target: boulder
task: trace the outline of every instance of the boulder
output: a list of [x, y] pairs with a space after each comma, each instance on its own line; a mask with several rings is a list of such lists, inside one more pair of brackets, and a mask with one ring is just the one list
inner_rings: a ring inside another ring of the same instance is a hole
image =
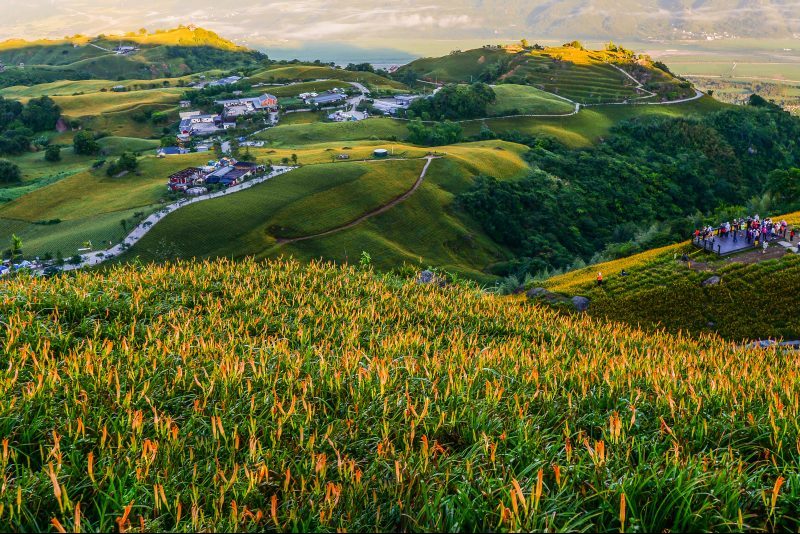
[[712, 276], [701, 283], [701, 286], [705, 287], [719, 285], [721, 282], [721, 277], [717, 276]]
[[573, 296], [571, 300], [572, 304], [577, 311], [583, 312], [587, 310], [591, 301], [588, 298], [580, 296]]

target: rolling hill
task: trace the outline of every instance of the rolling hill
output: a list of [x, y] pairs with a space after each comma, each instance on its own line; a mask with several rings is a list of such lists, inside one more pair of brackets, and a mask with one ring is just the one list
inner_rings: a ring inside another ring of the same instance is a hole
[[[0, 87], [19, 85], [30, 85], [68, 80], [102, 79], [111, 80], [152, 79], [178, 76], [214, 69], [225, 64], [226, 70], [252, 68], [261, 65], [266, 58], [263, 54], [243, 48], [203, 28], [180, 27], [173, 30], [151, 33], [133, 33], [115, 36], [100, 36], [93, 38], [78, 36], [69, 39], [53, 41], [31, 41], [13, 40], [0, 43], [0, 62], [8, 67], [0, 75]], [[136, 47], [136, 51], [124, 54], [115, 54], [115, 48], [121, 45]]]
[[490, 83], [507, 83], [529, 85], [583, 104], [617, 103], [630, 100], [653, 101], [676, 100], [695, 95], [692, 85], [677, 79], [647, 58], [616, 46], [605, 50], [585, 50], [579, 44], [539, 49], [515, 46], [491, 47], [465, 51], [456, 51], [441, 58], [424, 58], [405, 65], [397, 73], [401, 77], [413, 74], [429, 81], [458, 83], [482, 81]]
[[[525, 147], [500, 141], [437, 147], [444, 157], [433, 161], [421, 186], [407, 200], [355, 227], [322, 237], [282, 245], [281, 240], [320, 233], [336, 228], [386, 204], [411, 188], [422, 170], [424, 161], [420, 159], [329, 163], [331, 156], [343, 151], [324, 152], [319, 156], [324, 163], [308, 165], [238, 194], [188, 206], [169, 215], [132, 248], [126, 259], [138, 257], [145, 261], [176, 257], [273, 257], [290, 255], [307, 260], [320, 257], [343, 262], [355, 260], [363, 249], [372, 256], [376, 266], [386, 270], [405, 263], [437, 265], [476, 278], [488, 279], [483, 272], [487, 265], [505, 256], [503, 249], [487, 240], [475, 223], [452, 206], [453, 197], [471, 185], [473, 175], [491, 172], [510, 180], [524, 174], [528, 168], [520, 156]], [[395, 144], [395, 157], [421, 158], [428, 150]], [[314, 155], [297, 152], [299, 161], [314, 161]], [[191, 239], [197, 233], [207, 236], [202, 240]], [[270, 157], [277, 159], [282, 153], [277, 152]]]

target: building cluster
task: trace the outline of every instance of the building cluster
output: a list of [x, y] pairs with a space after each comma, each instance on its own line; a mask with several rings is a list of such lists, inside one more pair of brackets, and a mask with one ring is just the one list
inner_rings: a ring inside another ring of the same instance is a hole
[[222, 158], [218, 160], [211, 160], [205, 166], [186, 168], [169, 176], [168, 188], [172, 191], [180, 191], [192, 195], [204, 194], [207, 190], [206, 185], [218, 184], [227, 187], [239, 184], [247, 178], [265, 170], [265, 166], [250, 162], [238, 161], [232, 158]]
[[338, 88], [335, 88], [330, 91], [320, 94], [312, 92], [308, 93], [301, 93], [298, 97], [305, 103], [310, 105], [327, 106], [332, 106], [337, 105], [345, 101], [347, 97], [343, 90]]
[[[233, 99], [215, 101], [216, 104], [220, 105], [224, 108], [220, 114], [206, 114], [200, 111], [184, 111], [179, 114], [180, 118], [179, 131], [177, 137], [179, 141], [184, 142], [188, 141], [193, 137], [202, 137], [212, 135], [224, 130], [235, 128], [237, 124], [236, 118], [260, 112], [272, 112], [277, 111], [278, 105], [277, 97], [269, 94], [264, 94], [257, 97], [245, 97]], [[190, 101], [182, 101], [180, 105], [184, 109], [190, 106]]]
[[395, 115], [400, 110], [407, 110], [413, 101], [423, 97], [420, 95], [396, 95], [392, 98], [382, 99], [374, 99], [372, 106], [387, 115]]

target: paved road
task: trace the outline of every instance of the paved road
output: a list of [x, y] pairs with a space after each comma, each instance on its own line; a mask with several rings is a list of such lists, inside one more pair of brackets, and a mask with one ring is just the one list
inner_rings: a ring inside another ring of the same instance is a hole
[[418, 178], [411, 189], [384, 205], [369, 212], [350, 222], [343, 225], [321, 233], [294, 238], [284, 239], [278, 237], [277, 242], [279, 245], [288, 244], [326, 236], [354, 227], [371, 218], [387, 211], [409, 198], [421, 185], [431, 163], [434, 159], [438, 159], [442, 156], [427, 156], [425, 159], [427, 160]]
[[292, 170], [296, 167], [274, 166], [272, 172], [264, 176], [258, 177], [217, 192], [184, 199], [169, 205], [152, 214], [134, 228], [122, 242], [106, 250], [94, 251], [81, 256], [82, 262], [76, 265], [72, 264], [63, 266], [63, 270], [72, 270], [97, 265], [124, 252], [125, 246], [130, 247], [136, 243], [169, 214], [185, 206], [207, 200], [224, 196], [244, 190], [266, 181], [274, 177]]

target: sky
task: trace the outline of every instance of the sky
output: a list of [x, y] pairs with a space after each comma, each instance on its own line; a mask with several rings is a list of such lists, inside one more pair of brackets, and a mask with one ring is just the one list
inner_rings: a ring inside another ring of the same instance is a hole
[[321, 0], [0, 0], [0, 39], [58, 37], [78, 33], [89, 35], [119, 33], [143, 29], [153, 30], [193, 24], [210, 29], [231, 40], [256, 48], [267, 49], [324, 46], [329, 43], [408, 50], [420, 43], [441, 42], [441, 50], [450, 50], [448, 42], [478, 44], [527, 38], [534, 40], [553, 38], [612, 38], [617, 41], [667, 37], [687, 28], [701, 36], [718, 31], [768, 37], [772, 35], [800, 39], [800, 0], [404, 0], [400, 2], [357, 0], [338, 2]]

